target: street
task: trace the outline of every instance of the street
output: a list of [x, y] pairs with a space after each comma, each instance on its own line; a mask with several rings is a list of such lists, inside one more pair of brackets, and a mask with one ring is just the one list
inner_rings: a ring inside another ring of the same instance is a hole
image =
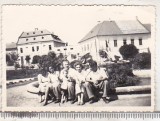
[[[25, 85], [21, 86], [18, 86], [10, 88], [7, 89], [7, 106], [10, 107], [39, 107], [43, 106], [43, 103], [39, 103], [38, 100], [38, 95], [27, 92], [27, 86]], [[111, 101], [110, 103], [106, 104], [101, 100], [92, 104], [87, 103], [84, 105], [82, 106], [89, 106], [87, 107], [94, 106], [105, 106], [103, 105], [110, 106], [150, 106], [151, 104], [151, 98], [150, 94], [135, 94], [131, 95], [127, 94], [129, 95], [118, 95], [118, 100]], [[52, 102], [49, 102], [49, 104], [45, 106], [50, 107], [54, 107], [61, 106], [66, 107], [75, 106], [79, 106], [75, 103], [76, 104], [70, 104], [70, 102], [68, 102], [64, 104], [56, 104]]]

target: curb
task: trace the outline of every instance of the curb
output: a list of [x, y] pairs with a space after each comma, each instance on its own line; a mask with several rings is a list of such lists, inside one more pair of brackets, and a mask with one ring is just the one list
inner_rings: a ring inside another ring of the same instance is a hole
[[125, 99], [129, 99], [136, 98], [140, 98], [151, 97], [151, 94], [133, 94], [129, 95], [120, 95], [116, 96], [119, 97], [117, 98], [122, 100]]
[[116, 94], [121, 93], [128, 93], [141, 92], [151, 92], [151, 85], [145, 85], [143, 86], [133, 86], [123, 87], [119, 87], [115, 88], [115, 93], [118, 93]]
[[32, 81], [37, 77], [35, 77], [31, 78], [19, 79], [7, 81], [6, 82], [7, 85], [21, 83], [31, 81]]

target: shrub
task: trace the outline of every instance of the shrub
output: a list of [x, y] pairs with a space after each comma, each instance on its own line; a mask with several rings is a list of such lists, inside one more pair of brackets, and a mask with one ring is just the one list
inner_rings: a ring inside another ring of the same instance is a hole
[[30, 56], [26, 56], [25, 60], [26, 60], [27, 63], [30, 63], [30, 58], [31, 60]]
[[37, 77], [38, 73], [39, 75], [39, 70], [37, 69], [30, 69], [26, 70], [24, 67], [24, 69], [16, 70], [7, 70], [6, 73], [7, 78], [6, 76], [7, 80], [17, 79], [20, 79], [32, 77]]
[[99, 54], [101, 58], [107, 58], [108, 56], [108, 54], [103, 50], [99, 50]]
[[115, 64], [111, 64], [106, 66], [108, 74], [109, 74], [109, 78], [110, 82], [115, 83], [118, 87], [121, 86], [131, 86], [135, 85], [139, 82], [139, 78], [137, 78], [137, 77], [133, 75], [132, 70], [130, 64], [126, 63], [122, 64], [114, 63]]
[[39, 62], [41, 58], [39, 55], [36, 55], [33, 57], [32, 64], [36, 64], [39, 63]]
[[137, 54], [133, 60], [133, 68], [136, 69], [150, 69], [151, 67], [151, 54], [149, 53], [140, 53], [138, 54]]
[[134, 58], [137, 53], [138, 55], [138, 49], [136, 48], [137, 47], [132, 44], [126, 45], [128, 44], [121, 46], [119, 50], [120, 54], [122, 55], [123, 59], [128, 60], [126, 59]]

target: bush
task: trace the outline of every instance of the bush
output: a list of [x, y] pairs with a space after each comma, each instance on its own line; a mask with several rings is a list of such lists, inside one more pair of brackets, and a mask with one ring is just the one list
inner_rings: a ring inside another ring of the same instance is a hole
[[37, 77], [39, 73], [39, 70], [37, 69], [32, 70], [34, 69], [28, 69], [27, 71], [24, 67], [24, 69], [18, 70], [7, 70], [6, 72], [7, 78], [6, 76], [7, 80], [18, 79], [29, 78], [33, 77]]
[[133, 60], [133, 68], [136, 69], [150, 69], [151, 67], [151, 54], [149, 53], [140, 53], [138, 54], [137, 54]]
[[115, 64], [106, 65], [107, 71], [109, 75], [109, 78], [110, 82], [115, 83], [118, 87], [123, 86], [132, 86], [136, 85], [139, 81], [139, 80], [140, 79], [135, 76], [134, 75], [132, 72], [132, 70], [130, 64], [126, 63], [122, 64], [118, 64], [114, 63]]
[[137, 47], [132, 44], [126, 45], [128, 44], [121, 46], [119, 50], [120, 54], [122, 55], [123, 59], [128, 60], [126, 59], [134, 58], [137, 53], [138, 55], [138, 49], [136, 48]]
[[41, 58], [39, 55], [36, 55], [33, 57], [32, 64], [36, 64], [39, 63], [39, 62]]
[[108, 54], [103, 50], [99, 50], [99, 54], [101, 58], [107, 58], [108, 56]]

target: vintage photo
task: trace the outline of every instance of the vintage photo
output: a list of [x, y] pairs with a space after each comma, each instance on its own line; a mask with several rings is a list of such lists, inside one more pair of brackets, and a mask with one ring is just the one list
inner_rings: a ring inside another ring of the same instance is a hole
[[2, 40], [5, 51], [3, 62], [3, 108], [4, 111], [86, 111], [154, 111], [154, 74], [155, 40], [155, 8], [152, 6], [82, 6], [49, 6], [7, 5], [2, 7]]

